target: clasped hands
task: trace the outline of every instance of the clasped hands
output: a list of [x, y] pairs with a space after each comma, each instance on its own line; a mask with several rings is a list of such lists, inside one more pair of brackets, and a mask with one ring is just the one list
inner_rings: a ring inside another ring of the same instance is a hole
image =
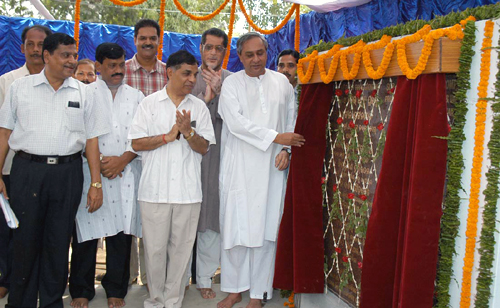
[[202, 69], [201, 74], [206, 84], [205, 94], [204, 99], [207, 104], [210, 101], [216, 96], [220, 94], [222, 83], [221, 77], [222, 69], [216, 71], [209, 67]]
[[183, 136], [188, 136], [191, 132], [191, 112], [189, 109], [188, 111], [184, 110], [181, 111], [177, 110], [176, 113], [176, 122], [172, 127], [171, 131], [165, 135], [165, 139], [168, 143], [172, 142], [180, 137], [180, 134], [183, 134]]

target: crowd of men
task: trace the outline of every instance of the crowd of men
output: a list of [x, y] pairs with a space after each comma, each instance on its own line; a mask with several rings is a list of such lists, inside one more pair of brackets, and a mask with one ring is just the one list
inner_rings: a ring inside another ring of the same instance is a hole
[[[277, 235], [282, 212], [291, 147], [304, 145], [305, 139], [294, 131], [297, 110], [296, 93], [296, 66], [299, 54], [291, 50], [283, 51], [278, 58], [278, 73], [266, 68], [268, 42], [259, 34], [251, 32], [241, 36], [237, 43], [237, 53], [245, 69], [234, 74], [221, 67], [229, 37], [221, 29], [212, 28], [203, 33], [200, 46], [201, 64], [189, 52], [181, 50], [170, 55], [165, 64], [156, 58], [161, 27], [154, 21], [143, 19], [134, 26], [134, 40], [138, 52], [128, 61], [123, 47], [114, 43], [102, 43], [95, 50], [95, 62], [87, 59], [77, 61], [76, 41], [70, 36], [37, 25], [23, 29], [21, 50], [26, 58], [25, 66], [0, 76], [0, 167], [4, 174], [0, 181], [0, 192], [6, 197], [19, 221], [19, 228], [10, 230], [0, 215], [0, 299], [8, 295], [7, 308], [36, 307], [63, 307], [62, 297], [69, 279], [69, 290], [74, 308], [87, 308], [95, 295], [94, 282], [98, 241], [104, 237], [106, 245], [106, 272], [101, 281], [110, 307], [124, 307], [128, 286], [139, 276], [150, 292], [143, 307], [180, 307], [191, 276], [195, 278], [202, 297], [208, 299], [216, 297], [212, 287], [212, 277], [220, 266], [221, 289], [229, 295], [217, 304], [217, 308], [230, 308], [242, 300], [241, 292], [250, 291], [249, 307], [262, 307], [262, 300], [271, 299]], [[191, 273], [191, 261], [195, 239], [196, 273]], [[72, 249], [70, 272], [68, 266], [70, 244]]]

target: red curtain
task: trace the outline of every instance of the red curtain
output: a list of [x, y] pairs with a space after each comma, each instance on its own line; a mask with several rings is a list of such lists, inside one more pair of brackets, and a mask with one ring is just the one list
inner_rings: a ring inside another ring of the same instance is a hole
[[367, 232], [364, 254], [361, 288], [361, 308], [375, 308], [402, 307], [407, 308], [432, 307], [438, 251], [443, 194], [446, 170], [447, 141], [434, 137], [448, 135], [445, 78], [443, 74], [421, 75], [413, 81], [399, 76], [382, 161], [382, 166], [377, 186]]
[[324, 275], [323, 271], [324, 257], [322, 192], [321, 185], [322, 170], [326, 147], [326, 128], [333, 92], [333, 86], [324, 84], [302, 85], [302, 91], [298, 116], [295, 128], [295, 132], [303, 135], [306, 140], [305, 145], [299, 148], [294, 147], [292, 151], [292, 158], [289, 172], [284, 211], [279, 231], [274, 282], [274, 287], [293, 291], [297, 293], [322, 293], [324, 289]]

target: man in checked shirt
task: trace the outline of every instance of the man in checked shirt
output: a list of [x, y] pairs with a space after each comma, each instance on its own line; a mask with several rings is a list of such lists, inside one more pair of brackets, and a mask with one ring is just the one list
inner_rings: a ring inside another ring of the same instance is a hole
[[[141, 91], [147, 96], [162, 89], [166, 85], [167, 81], [166, 64], [157, 59], [157, 52], [160, 33], [160, 27], [156, 21], [149, 19], [142, 19], [137, 22], [134, 28], [134, 43], [138, 52], [132, 58], [126, 61], [126, 68], [124, 82], [132, 87]], [[129, 284], [131, 284], [137, 279], [140, 262], [141, 282], [147, 286], [146, 281], [146, 272], [144, 258], [144, 249], [142, 241], [134, 237], [132, 244], [130, 276]], [[139, 244], [139, 252], [137, 249], [137, 241]]]

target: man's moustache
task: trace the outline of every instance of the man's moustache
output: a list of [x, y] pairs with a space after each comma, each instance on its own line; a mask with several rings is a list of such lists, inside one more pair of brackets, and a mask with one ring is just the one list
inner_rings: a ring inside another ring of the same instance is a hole
[[92, 83], [88, 80], [84, 80], [80, 81], [83, 82], [84, 84], [88, 84]]
[[120, 76], [122, 76], [123, 78], [124, 74], [122, 73], [114, 73], [116, 74], [112, 74], [111, 77]]
[[154, 48], [154, 45], [149, 44], [146, 44], [142, 45], [142, 48]]

